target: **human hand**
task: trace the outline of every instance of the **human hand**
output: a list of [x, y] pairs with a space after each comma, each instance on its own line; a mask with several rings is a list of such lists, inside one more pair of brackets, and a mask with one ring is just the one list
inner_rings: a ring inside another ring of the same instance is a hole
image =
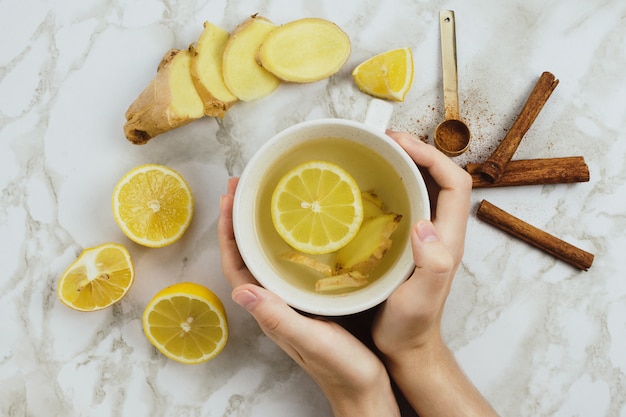
[[449, 292], [452, 280], [463, 254], [466, 225], [468, 220], [471, 180], [468, 174], [448, 158], [433, 147], [416, 139], [407, 133], [389, 132], [389, 136], [396, 140], [425, 172], [431, 197], [432, 221], [422, 220], [413, 225], [410, 236], [416, 268], [412, 276], [396, 290], [382, 306], [374, 322], [373, 337], [378, 348], [385, 354], [399, 354], [404, 351], [422, 347], [429, 343], [440, 343], [440, 323], [444, 304]]
[[472, 184], [470, 176], [447, 157], [430, 145], [424, 143], [407, 133], [388, 132], [389, 136], [396, 140], [423, 170], [431, 200], [432, 221], [420, 220], [412, 227], [410, 236], [416, 268], [412, 276], [397, 289], [379, 309], [373, 323], [372, 336], [375, 344], [383, 354], [388, 371], [416, 412], [422, 417], [452, 415], [479, 416], [496, 416], [495, 412], [462, 371], [441, 337], [440, 325], [445, 302], [450, 290], [453, 278], [463, 255]]
[[390, 381], [383, 364], [372, 352], [355, 337], [335, 322], [303, 316], [292, 309], [279, 297], [261, 287], [246, 266], [238, 250], [234, 234], [232, 220], [232, 206], [238, 179], [229, 180], [227, 192], [220, 200], [220, 216], [218, 224], [218, 234], [221, 252], [223, 273], [233, 288], [232, 299], [252, 315], [266, 335], [272, 340], [306, 371], [318, 384], [326, 396], [336, 416], [390, 416], [399, 415], [398, 407], [390, 385]]

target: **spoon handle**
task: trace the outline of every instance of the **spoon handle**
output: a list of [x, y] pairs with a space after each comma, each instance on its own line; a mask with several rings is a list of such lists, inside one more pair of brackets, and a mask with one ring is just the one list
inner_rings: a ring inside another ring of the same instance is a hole
[[455, 16], [453, 11], [447, 10], [440, 12], [440, 25], [441, 45], [444, 101], [444, 112], [446, 120], [460, 120], [458, 93], [458, 84], [456, 46]]

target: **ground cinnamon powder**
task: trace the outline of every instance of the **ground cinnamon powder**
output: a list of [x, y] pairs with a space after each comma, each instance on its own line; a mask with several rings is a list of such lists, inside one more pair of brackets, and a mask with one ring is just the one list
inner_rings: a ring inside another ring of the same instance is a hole
[[449, 120], [438, 126], [435, 135], [435, 143], [443, 152], [454, 152], [454, 153], [463, 151], [468, 145], [470, 136], [468, 128], [461, 122], [456, 120]]

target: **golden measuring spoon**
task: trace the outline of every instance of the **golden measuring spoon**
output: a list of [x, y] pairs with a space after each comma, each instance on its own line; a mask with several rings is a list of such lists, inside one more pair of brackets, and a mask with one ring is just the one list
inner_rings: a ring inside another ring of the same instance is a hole
[[445, 120], [436, 127], [434, 140], [435, 146], [448, 156], [457, 156], [463, 153], [468, 149], [471, 136], [469, 128], [460, 120], [458, 93], [458, 82], [456, 48], [455, 17], [453, 11], [440, 11], [440, 18], [441, 46], [442, 58], [444, 105]]

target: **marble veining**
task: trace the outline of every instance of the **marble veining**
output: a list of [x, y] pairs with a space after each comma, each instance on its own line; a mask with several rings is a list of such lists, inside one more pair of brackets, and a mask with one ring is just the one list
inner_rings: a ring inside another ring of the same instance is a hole
[[[616, 1], [559, 0], [440, 2], [400, 0], [393, 2], [259, 0], [249, 1], [22, 1], [0, 2], [0, 318], [0, 414], [4, 416], [331, 416], [329, 406], [314, 382], [260, 332], [254, 321], [230, 300], [230, 288], [222, 276], [216, 234], [219, 197], [229, 177], [239, 175], [254, 152], [272, 135], [298, 122], [326, 117], [362, 120], [370, 98], [359, 91], [351, 80], [351, 68], [374, 54], [397, 47], [411, 46], [415, 62], [415, 80], [404, 103], [396, 103], [390, 128], [408, 131], [431, 144], [434, 127], [443, 119], [438, 11], [449, 8], [456, 12], [461, 115], [473, 133], [470, 151], [454, 160], [460, 165], [485, 159], [509, 129], [542, 71], [554, 72], [560, 83], [516, 152], [516, 159], [584, 155], [592, 173], [589, 183], [473, 191], [472, 211], [483, 198], [596, 255], [592, 269], [582, 273], [470, 217], [465, 257], [456, 277], [444, 316], [444, 335], [467, 373], [503, 416], [589, 416], [626, 417], [626, 282], [623, 265], [626, 223], [626, 25], [626, 4]], [[150, 80], [162, 55], [171, 47], [184, 48], [196, 40], [205, 19], [230, 30], [249, 15], [257, 12], [279, 24], [313, 15], [334, 21], [352, 37], [352, 54], [346, 66], [332, 78], [308, 85], [282, 85], [269, 98], [235, 105], [223, 120], [203, 119], [156, 138], [144, 147], [127, 143], [122, 132], [125, 110]], [[182, 366], [158, 354], [143, 336], [140, 318], [145, 304], [159, 288], [184, 280], [195, 280], [211, 287], [225, 303], [232, 331], [228, 346], [218, 358], [202, 366]], [[110, 196], [115, 183], [130, 167], [149, 162], [168, 164], [186, 177], [196, 197], [196, 215], [184, 239], [169, 247], [153, 251], [133, 244], [124, 237], [111, 216]], [[56, 299], [57, 278], [82, 249], [109, 241], [122, 242], [131, 250], [138, 277], [128, 297], [105, 311], [87, 314], [70, 311]]]

